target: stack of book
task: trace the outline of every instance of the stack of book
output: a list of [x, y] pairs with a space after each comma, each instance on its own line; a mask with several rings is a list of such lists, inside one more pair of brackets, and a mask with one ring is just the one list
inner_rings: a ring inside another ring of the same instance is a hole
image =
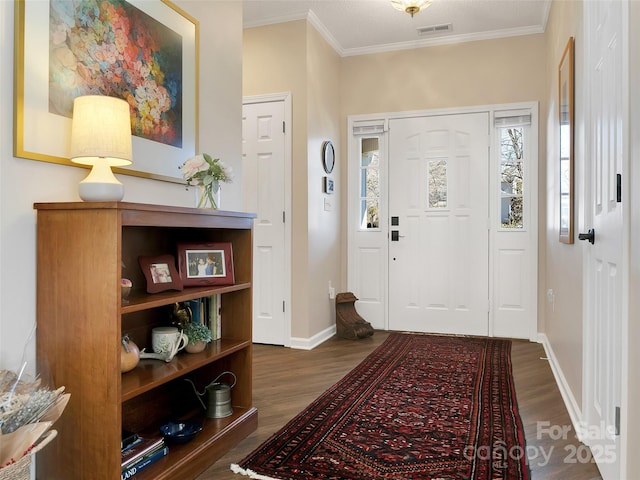
[[126, 480], [131, 478], [142, 470], [163, 457], [168, 454], [168, 449], [162, 437], [143, 437], [134, 433], [123, 433], [122, 446], [121, 480]]
[[192, 314], [192, 321], [195, 323], [200, 323], [208, 326], [211, 332], [212, 340], [216, 340], [221, 338], [221, 325], [220, 318], [221, 314], [220, 310], [221, 302], [221, 295], [217, 294], [209, 297], [204, 297], [186, 302], [191, 310]]

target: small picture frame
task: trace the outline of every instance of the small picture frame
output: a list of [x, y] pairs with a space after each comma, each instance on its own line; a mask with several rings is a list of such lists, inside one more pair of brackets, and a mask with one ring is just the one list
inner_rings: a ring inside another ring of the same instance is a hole
[[228, 242], [216, 242], [214, 243], [183, 243], [178, 245], [178, 265], [181, 282], [185, 286], [230, 285], [235, 284], [233, 260], [232, 244]]
[[142, 256], [138, 257], [138, 261], [147, 281], [147, 293], [156, 293], [168, 290], [183, 290], [182, 282], [175, 265], [175, 260], [173, 255], [162, 255], [160, 256]]
[[323, 182], [323, 187], [324, 193], [329, 194], [333, 194], [334, 190], [334, 181], [330, 178], [325, 176]]

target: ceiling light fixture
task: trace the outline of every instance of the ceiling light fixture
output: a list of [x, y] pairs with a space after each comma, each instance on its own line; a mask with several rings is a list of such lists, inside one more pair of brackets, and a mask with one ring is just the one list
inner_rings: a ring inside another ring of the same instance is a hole
[[431, 5], [434, 0], [390, 0], [393, 7], [400, 11], [403, 11], [409, 14], [413, 17], [417, 13]]

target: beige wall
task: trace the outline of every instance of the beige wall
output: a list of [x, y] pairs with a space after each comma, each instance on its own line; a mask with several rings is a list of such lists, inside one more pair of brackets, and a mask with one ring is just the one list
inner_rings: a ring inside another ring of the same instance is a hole
[[[292, 289], [292, 334], [294, 338], [307, 339], [334, 325], [334, 308], [328, 297], [328, 281], [340, 289], [341, 248], [340, 241], [340, 193], [329, 196], [322, 193], [323, 173], [321, 159], [322, 142], [331, 139], [339, 150], [339, 56], [307, 21], [295, 21], [282, 24], [249, 29], [244, 32], [243, 91], [244, 96], [284, 92], [291, 92], [293, 111], [292, 140]], [[325, 211], [324, 202], [326, 198], [332, 205], [331, 211]], [[331, 177], [340, 186], [340, 176], [338, 171]]]
[[[548, 338], [579, 409], [582, 401], [582, 273], [582, 256], [584, 245], [577, 241], [577, 232], [582, 230], [584, 222], [584, 147], [584, 119], [583, 102], [579, 101], [583, 92], [580, 75], [576, 73], [575, 112], [575, 167], [574, 228], [576, 243], [569, 245], [558, 242], [559, 234], [558, 135], [558, 66], [570, 35], [575, 37], [575, 72], [581, 72], [583, 67], [582, 2], [553, 2], [546, 30], [546, 75], [548, 84], [547, 99], [549, 108], [541, 130], [547, 130], [547, 146], [542, 150], [541, 160], [547, 164], [546, 191], [539, 194], [545, 195], [547, 203], [546, 223], [546, 260], [542, 257], [546, 274], [546, 288], [553, 289], [555, 297], [554, 304], [544, 302], [545, 322], [543, 331]], [[539, 296], [544, 297], [546, 291], [541, 291]]]
[[[344, 164], [344, 157], [340, 156], [341, 147], [340, 138], [340, 57], [312, 26], [307, 29], [308, 119], [308, 212], [309, 250], [308, 263], [310, 275], [309, 280], [309, 322], [305, 337], [309, 337], [335, 325], [335, 305], [328, 295], [328, 282], [332, 282], [338, 292], [342, 290], [341, 271], [342, 261], [341, 226], [342, 180], [341, 170], [336, 166], [330, 176], [335, 182], [336, 190], [333, 195], [323, 194], [322, 179], [326, 176], [321, 159], [323, 141], [331, 140], [336, 150], [336, 165]], [[331, 205], [325, 210], [325, 201]]]
[[[0, 270], [0, 368], [16, 369], [20, 365], [25, 345], [25, 357], [30, 365], [35, 365], [35, 345], [27, 340], [35, 321], [35, 229], [36, 217], [32, 206], [34, 202], [80, 201], [77, 193], [78, 183], [88, 174], [86, 169], [59, 165], [13, 157], [13, 101], [13, 67], [0, 68], [0, 94], [4, 100], [0, 104]], [[176, 0], [176, 4], [190, 15], [201, 21], [200, 40], [204, 47], [200, 49], [200, 117], [199, 128], [200, 150], [218, 155], [239, 171], [241, 164], [242, 137], [241, 132], [242, 64], [242, 8], [240, 2], [230, 1], [202, 2], [195, 0]], [[124, 201], [184, 206], [195, 206], [194, 192], [185, 190], [184, 186], [178, 184], [118, 175], [125, 188]], [[13, 65], [14, 2], [0, 1], [0, 64], [5, 66]], [[223, 187], [222, 206], [227, 209], [241, 209], [241, 182], [236, 182]], [[224, 48], [210, 48], [209, 45], [224, 45]]]
[[545, 80], [540, 73], [544, 68], [544, 35], [533, 35], [510, 38], [358, 56], [344, 57], [342, 63], [342, 114], [346, 115], [497, 104], [510, 102], [543, 101]]

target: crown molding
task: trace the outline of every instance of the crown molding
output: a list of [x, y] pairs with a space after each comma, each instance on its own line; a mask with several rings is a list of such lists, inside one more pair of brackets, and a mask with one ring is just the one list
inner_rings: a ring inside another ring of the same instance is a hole
[[523, 28], [498, 30], [474, 34], [448, 35], [441, 37], [411, 41], [357, 48], [343, 49], [341, 54], [344, 57], [371, 54], [429, 47], [465, 43], [469, 42], [487, 40], [544, 33], [544, 27], [528, 27]]
[[457, 35], [453, 34], [432, 38], [425, 38], [411, 41], [352, 48], [343, 48], [325, 25], [310, 8], [307, 13], [294, 14], [285, 16], [272, 17], [259, 22], [246, 23], [243, 28], [251, 28], [301, 20], [307, 20], [339, 55], [345, 57], [381, 53], [437, 46], [457, 44], [478, 41], [538, 34], [544, 33], [550, 11], [551, 2], [547, 2], [541, 25], [529, 27], [497, 30], [479, 33]]

